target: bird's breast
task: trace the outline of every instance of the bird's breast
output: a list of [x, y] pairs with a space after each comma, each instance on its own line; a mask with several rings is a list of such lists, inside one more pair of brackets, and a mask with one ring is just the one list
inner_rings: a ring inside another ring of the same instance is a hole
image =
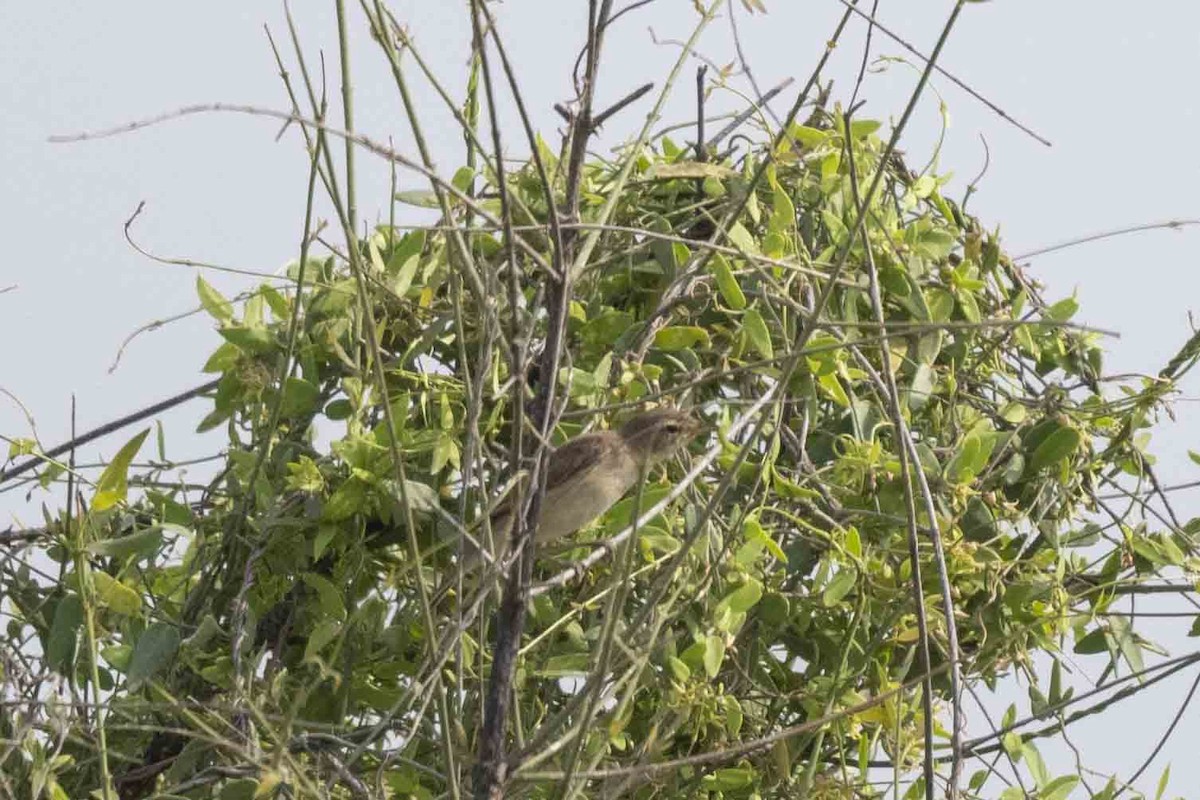
[[609, 453], [582, 474], [559, 485], [545, 497], [536, 539], [540, 542], [554, 541], [587, 525], [600, 516], [625, 495], [638, 479], [639, 471], [637, 464], [623, 449]]

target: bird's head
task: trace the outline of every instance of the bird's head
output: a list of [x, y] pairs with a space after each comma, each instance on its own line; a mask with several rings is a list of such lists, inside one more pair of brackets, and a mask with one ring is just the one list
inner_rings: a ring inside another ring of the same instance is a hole
[[640, 463], [649, 466], [667, 459], [692, 440], [702, 427], [698, 419], [686, 411], [668, 408], [660, 408], [638, 414], [619, 428], [619, 434], [633, 452]]

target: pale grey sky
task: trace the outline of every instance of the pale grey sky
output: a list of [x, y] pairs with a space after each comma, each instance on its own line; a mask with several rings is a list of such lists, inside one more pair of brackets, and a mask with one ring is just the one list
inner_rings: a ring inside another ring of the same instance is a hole
[[[67, 436], [71, 392], [77, 396], [82, 430], [199, 383], [198, 369], [218, 342], [202, 314], [135, 339], [114, 374], [107, 372], [123, 339], [139, 326], [196, 306], [193, 269], [158, 265], [130, 250], [121, 227], [141, 200], [147, 205], [133, 235], [154, 253], [271, 273], [296, 255], [304, 202], [305, 156], [294, 135], [275, 142], [276, 123], [227, 114], [195, 116], [117, 138], [71, 145], [47, 144], [47, 136], [105, 127], [195, 103], [222, 101], [285, 109], [286, 101], [262, 26], [287, 46], [281, 5], [227, 0], [190, 4], [143, 1], [62, 6], [0, 0], [0, 175], [0, 220], [7, 243], [0, 265], [0, 312], [7, 339], [0, 351], [0, 385], [33, 412], [44, 444], [56, 444]], [[967, 5], [940, 62], [969, 85], [1054, 143], [1049, 149], [1014, 128], [944, 78], [934, 79], [951, 119], [939, 165], [957, 176], [955, 196], [983, 164], [982, 134], [990, 147], [990, 167], [969, 209], [1002, 230], [1010, 254], [1132, 224], [1200, 217], [1200, 148], [1195, 147], [1200, 67], [1200, 5], [1162, 0], [1120, 4], [1062, 0], [1000, 0]], [[1156, 372], [1190, 332], [1187, 315], [1200, 297], [1200, 228], [1135, 234], [1040, 257], [1030, 267], [1058, 295], [1079, 291], [1082, 321], [1122, 333], [1111, 345], [1109, 371]], [[509, 0], [494, 6], [539, 130], [553, 143], [559, 122], [549, 105], [566, 98], [585, 2]], [[842, 9], [838, 0], [765, 0], [769, 15], [739, 18], [748, 57], [762, 87], [806, 78]], [[685, 37], [694, 15], [689, 0], [660, 0], [620, 21], [610, 36], [600, 91], [601, 105], [664, 73], [677, 50], [651, 41]], [[1129, 772], [1149, 753], [1192, 676], [1186, 674], [1150, 691], [1135, 703], [1077, 726], [1075, 739], [1093, 766]], [[467, 52], [465, 3], [420, 0], [392, 4], [439, 75], [461, 97]], [[413, 149], [393, 85], [355, 13], [353, 69], [359, 130]], [[1198, 478], [1185, 450], [1200, 449], [1200, 416], [1186, 400], [1177, 406], [1178, 423], [1160, 429], [1153, 445], [1167, 484]], [[953, 3], [882, 1], [879, 18], [923, 51], [929, 52]], [[1159, 762], [1138, 785], [1151, 792], [1163, 764], [1172, 761], [1176, 793], [1200, 785], [1194, 742], [1200, 740], [1200, 711], [1190, 710]], [[863, 116], [896, 119], [917, 77], [915, 69], [895, 64], [865, 81]], [[333, 73], [337, 41], [330, 3], [295, 3], [305, 47], [325, 49]], [[929, 92], [903, 145], [914, 163], [924, 163], [939, 132], [937, 95]], [[368, 219], [387, 204], [388, 165], [360, 153], [360, 211]], [[847, 97], [860, 57], [864, 24], [855, 22], [830, 63], [836, 98]], [[177, 457], [205, 450], [190, 432], [201, 408], [196, 403], [167, 415], [169, 453]], [[428, 119], [439, 165], [448, 176], [461, 161], [461, 142], [443, 112]], [[0, 494], [0, 523], [37, 520], [41, 499]], [[701, 50], [721, 65], [733, 59], [728, 23], [723, 18], [705, 35]], [[605, 140], [613, 143], [640, 121], [649, 104], [643, 99], [609, 124]], [[29, 435], [24, 414], [0, 395], [0, 434]], [[691, 118], [692, 70], [664, 120]], [[207, 279], [230, 293], [248, 285], [243, 277], [206, 272]], [[903, 55], [902, 48], [877, 33], [874, 55]], [[1200, 504], [1185, 492], [1175, 498], [1184, 517], [1197, 514]], [[1195, 647], [1198, 639], [1166, 641], [1175, 654]], [[124, 439], [119, 436], [91, 451], [110, 455]], [[516, 126], [509, 128], [512, 154], [523, 151]], [[1062, 751], [1052, 755], [1059, 772], [1070, 765]], [[402, 186], [424, 188], [416, 177], [401, 175]]]

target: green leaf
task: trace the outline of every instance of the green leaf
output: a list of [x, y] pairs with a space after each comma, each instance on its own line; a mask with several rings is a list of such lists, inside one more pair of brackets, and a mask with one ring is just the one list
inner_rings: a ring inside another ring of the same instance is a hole
[[661, 329], [655, 334], [655, 346], [661, 350], [670, 351], [675, 351], [700, 345], [707, 347], [710, 342], [708, 331], [696, 326], [669, 326]]
[[339, 522], [349, 518], [364, 508], [366, 499], [366, 488], [362, 482], [356, 479], [350, 479], [339, 486], [327, 500], [322, 511], [323, 519], [328, 522]]
[[400, 484], [389, 478], [380, 482], [387, 495], [395, 502], [394, 517], [403, 521], [406, 516], [403, 504], [406, 498], [412, 511], [418, 515], [427, 515], [436, 511], [440, 506], [437, 490], [428, 484], [412, 480], [405, 480], [403, 494], [400, 490]]
[[796, 214], [794, 204], [784, 188], [777, 182], [773, 183], [773, 206], [772, 215], [768, 224], [771, 231], [777, 233], [784, 234], [791, 230], [795, 223]]
[[1104, 629], [1098, 628], [1091, 631], [1077, 641], [1073, 649], [1076, 654], [1095, 654], [1104, 652], [1109, 649], [1109, 645], [1107, 633]]
[[1065, 298], [1057, 302], [1047, 309], [1046, 314], [1047, 318], [1056, 322], [1068, 322], [1075, 314], [1079, 308], [1078, 302], [1073, 298]]
[[447, 464], [456, 464], [458, 460], [458, 442], [453, 435], [442, 433], [438, 437], [432, 451], [431, 458], [430, 474], [439, 474]]
[[958, 305], [967, 321], [974, 323], [980, 323], [982, 316], [979, 307], [974, 295], [969, 292], [964, 290], [959, 292], [957, 297], [958, 301]]
[[909, 391], [909, 407], [914, 411], [919, 411], [925, 406], [933, 392], [935, 384], [935, 372], [931, 365], [922, 362], [916, 367]]
[[316, 591], [322, 612], [328, 617], [341, 621], [346, 619], [347, 613], [341, 593], [333, 583], [323, 576], [311, 572], [303, 573], [302, 579], [308, 586]]
[[297, 461], [286, 464], [286, 468], [289, 473], [285, 480], [285, 484], [289, 490], [315, 494], [324, 490], [325, 482], [324, 476], [316, 462], [308, 456], [302, 454]]
[[105, 662], [119, 672], [123, 673], [127, 672], [131, 660], [133, 648], [131, 645], [116, 645], [104, 648], [99, 652]]
[[673, 163], [657, 162], [646, 175], [646, 179], [655, 180], [711, 178], [724, 179], [737, 177], [738, 173], [734, 170], [718, 163], [689, 161], [678, 161]]
[[129, 616], [139, 613], [142, 607], [142, 598], [138, 593], [106, 573], [94, 571], [92, 577], [97, 596], [103, 605], [116, 613]]
[[933, 288], [925, 292], [925, 304], [928, 310], [930, 321], [937, 322], [947, 322], [951, 319], [955, 305], [955, 300], [952, 294], [942, 289]]
[[818, 385], [839, 405], [844, 408], [850, 408], [850, 399], [840, 381], [835, 373], [829, 373], [821, 376], [818, 380]]
[[[451, 181], [452, 185], [462, 193], [467, 193], [476, 174], [476, 170], [467, 166], [463, 166], [456, 171]], [[539, 139], [539, 149], [543, 146]]]
[[981, 447], [978, 436], [967, 435], [947, 467], [948, 478], [956, 483], [968, 483], [973, 480], [978, 471], [976, 464]]
[[193, 633], [181, 642], [181, 647], [198, 652], [207, 648], [209, 644], [224, 635], [220, 625], [211, 614], [206, 614]]
[[880, 283], [887, 294], [894, 295], [901, 299], [908, 298], [912, 295], [913, 287], [906, 273], [901, 269], [889, 266], [882, 266], [879, 271], [879, 277]]
[[32, 454], [38, 450], [36, 440], [28, 438], [17, 438], [11, 440], [9, 445], [8, 454], [9, 459], [14, 459], [19, 456], [28, 455]]
[[395, 277], [391, 279], [389, 288], [393, 293], [399, 297], [404, 297], [410, 288], [419, 265], [419, 253], [411, 256], [403, 263], [395, 273]]
[[754, 781], [755, 771], [748, 767], [737, 767], [735, 768], [724, 768], [716, 770], [713, 774], [704, 776], [703, 782], [709, 791], [731, 791], [743, 788], [750, 785]]
[[410, 205], [425, 208], [439, 208], [439, 205], [436, 193], [431, 190], [406, 190], [397, 192], [394, 196], [397, 201]]
[[590, 657], [588, 653], [570, 653], [551, 656], [542, 669], [538, 670], [539, 674], [545, 677], [557, 678], [584, 675], [588, 673], [588, 666]]
[[353, 404], [348, 400], [344, 398], [340, 398], [332, 401], [325, 407], [323, 412], [328, 419], [332, 421], [339, 421], [347, 419], [353, 415], [354, 409]]
[[1021, 748], [1021, 755], [1036, 785], [1040, 789], [1046, 786], [1049, 780], [1049, 774], [1040, 753], [1032, 742], [1023, 742]]
[[319, 654], [327, 645], [335, 639], [342, 629], [342, 623], [335, 619], [327, 618], [317, 622], [305, 646], [304, 661], [308, 661]]
[[1169, 764], [1168, 764], [1161, 775], [1157, 785], [1155, 800], [1162, 800], [1169, 782], [1171, 768]]
[[1012, 402], [1005, 405], [1000, 412], [1000, 417], [1010, 423], [1016, 425], [1021, 423], [1026, 419], [1028, 412], [1026, 408], [1022, 403]]
[[1066, 800], [1080, 782], [1080, 777], [1072, 775], [1064, 775], [1050, 781], [1040, 788], [1038, 795], [1039, 800]]
[[726, 732], [731, 736], [736, 737], [740, 732], [744, 719], [744, 713], [740, 704], [736, 698], [727, 694], [722, 700], [726, 716], [725, 726]]
[[789, 247], [789, 241], [785, 234], [777, 231], [771, 231], [763, 238], [762, 247], [763, 252], [768, 258], [781, 259], [787, 255]]
[[118, 452], [102, 473], [96, 485], [96, 490], [92, 503], [93, 510], [98, 511], [105, 510], [125, 500], [127, 495], [127, 475], [130, 464], [140, 449], [150, 430], [146, 428], [127, 442]]
[[580, 335], [589, 345], [608, 347], [614, 344], [635, 322], [634, 316], [628, 312], [618, 311], [610, 308], [605, 310], [585, 324], [580, 331]]
[[849, 568], [842, 568], [828, 584], [822, 594], [822, 602], [825, 607], [830, 608], [837, 605], [849, 592], [855, 586], [857, 578], [856, 570]]
[[968, 788], [973, 792], [978, 792], [980, 788], [984, 785], [990, 773], [988, 769], [980, 769], [971, 774], [968, 784]]
[[198, 274], [196, 284], [198, 296], [203, 307], [212, 317], [221, 322], [227, 322], [233, 319], [233, 306], [228, 300]]
[[393, 247], [389, 254], [386, 266], [386, 272], [390, 275], [396, 275], [409, 261], [412, 257], [420, 255], [424, 250], [426, 239], [426, 231], [422, 229], [416, 229], [404, 235]]
[[202, 368], [203, 373], [214, 373], [225, 372], [236, 365], [241, 353], [236, 346], [228, 342], [223, 342], [211, 355]]
[[739, 223], [735, 223], [728, 229], [728, 237], [731, 243], [743, 252], [750, 255], [759, 255], [759, 249], [757, 244], [749, 232]]
[[263, 297], [258, 293], [254, 293], [245, 301], [243, 311], [242, 322], [245, 327], [252, 328], [262, 328], [264, 321], [264, 309], [265, 305]]
[[851, 139], [862, 139], [873, 133], [881, 127], [881, 122], [876, 120], [852, 120], [849, 127]]
[[282, 398], [280, 414], [285, 418], [296, 418], [306, 416], [318, 410], [320, 401], [320, 389], [314, 384], [301, 378], [292, 376], [286, 379]]
[[676, 680], [682, 683], [687, 681], [691, 675], [691, 670], [685, 662], [674, 656], [670, 656], [667, 660], [668, 666]]
[[264, 298], [274, 317], [281, 321], [289, 318], [291, 309], [287, 299], [277, 290], [269, 284], [264, 283], [259, 286], [259, 294]]
[[1007, 755], [1015, 761], [1020, 759], [1023, 741], [1021, 736], [1013, 731], [1008, 731], [1001, 736], [1001, 744]]
[[789, 135], [806, 148], [816, 148], [824, 144], [828, 139], [830, 135], [829, 131], [797, 124], [793, 124], [788, 131]]
[[85, 549], [93, 555], [109, 557], [122, 560], [135, 555], [146, 557], [156, 553], [162, 541], [163, 527], [155, 526], [140, 532], [121, 537], [90, 542]]
[[953, 250], [957, 243], [957, 238], [950, 232], [939, 229], [931, 229], [920, 234], [918, 238], [918, 248], [921, 253], [936, 261], [940, 261], [948, 257]]
[[744, 314], [743, 321], [747, 334], [756, 351], [765, 359], [772, 359], [774, 355], [773, 346], [769, 330], [760, 312], [755, 308], [750, 308]]
[[1055, 658], [1053, 663], [1048, 701], [1051, 705], [1056, 705], [1063, 700], [1062, 687], [1061, 688], [1062, 676], [1061, 659]]
[[709, 264], [710, 270], [714, 276], [719, 292], [727, 305], [734, 310], [743, 310], [746, 306], [747, 300], [728, 262], [721, 253], [715, 253], [712, 257]]
[[752, 579], [725, 596], [718, 604], [717, 613], [726, 608], [734, 612], [744, 613], [757, 604], [763, 595], [763, 586], [758, 580]]
[[929, 175], [923, 175], [916, 180], [912, 185], [911, 190], [915, 196], [921, 199], [925, 199], [933, 192], [937, 185], [935, 178]]
[[65, 674], [74, 658], [78, 633], [83, 621], [84, 611], [80, 598], [74, 594], [67, 594], [58, 602], [46, 645], [45, 656], [47, 663], [58, 672]]
[[[650, 251], [654, 257], [654, 261], [644, 262], [633, 269], [640, 271], [657, 276], [664, 275], [671, 277], [677, 273], [679, 265], [688, 259], [688, 251], [686, 246], [675, 247], [679, 243], [657, 238], [650, 241]], [[664, 219], [656, 217], [653, 221], [653, 229], [659, 232], [671, 233], [671, 225]]]
[[[615, 535], [631, 525], [634, 520], [635, 509], [639, 515], [643, 515], [669, 494], [671, 490], [671, 486], [645, 486], [639, 497], [636, 492], [614, 504], [604, 516], [604, 528], [607, 535]], [[647, 521], [647, 525], [656, 523], [660, 517]]]
[[1129, 620], [1123, 617], [1111, 617], [1108, 621], [1111, 634], [1120, 652], [1124, 657], [1130, 668], [1134, 672], [1141, 672], [1144, 668], [1144, 662], [1142, 656], [1142, 649], [1137, 640]]
[[1016, 720], [1018, 711], [1014, 702], [1008, 706], [1003, 714], [1000, 727], [1004, 729], [1012, 727]]
[[703, 664], [707, 676], [711, 679], [717, 675], [724, 658], [725, 650], [725, 639], [716, 635], [709, 635], [704, 643]]
[[221, 789], [218, 796], [219, 800], [254, 800], [256, 791], [258, 787], [258, 780], [251, 778], [237, 778], [228, 781]]
[[270, 354], [278, 349], [279, 345], [273, 333], [266, 328], [251, 328], [240, 326], [227, 326], [219, 329], [219, 334], [240, 350], [251, 355], [259, 355]]
[[128, 691], [136, 691], [150, 679], [170, 666], [179, 648], [180, 636], [175, 626], [161, 622], [156, 622], [148, 626], [138, 639], [133, 651], [127, 674]]
[[1066, 425], [1060, 425], [1057, 429], [1046, 436], [1038, 445], [1029, 459], [1028, 468], [1031, 472], [1036, 472], [1044, 468], [1056, 465], [1074, 454], [1079, 447], [1082, 440], [1080, 432], [1074, 428]]

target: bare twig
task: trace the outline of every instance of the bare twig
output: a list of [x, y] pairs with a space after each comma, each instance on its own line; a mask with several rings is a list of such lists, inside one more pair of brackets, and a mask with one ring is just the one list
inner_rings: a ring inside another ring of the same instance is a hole
[[[291, 113], [250, 105], [219, 103], [208, 103], [185, 106], [166, 113], [104, 129], [73, 134], [52, 136], [47, 139], [52, 143], [69, 143], [87, 141], [121, 135], [183, 117], [209, 113], [232, 113], [264, 117], [293, 122], [331, 136], [352, 141], [376, 155], [420, 174], [482, 218], [498, 226], [502, 223], [467, 194], [457, 189], [450, 180], [443, 178], [428, 168], [369, 137], [307, 118], [296, 112]], [[551, 273], [551, 268], [538, 250], [518, 237], [517, 244], [539, 268]]]
[[1200, 225], [1200, 219], [1178, 219], [1159, 222], [1142, 224], [1099, 233], [1073, 239], [1025, 252], [1012, 257], [1015, 262], [1085, 244], [1132, 233], [1161, 229], [1178, 230], [1188, 227]]
[[710, 138], [707, 142], [707, 146], [711, 148], [717, 147], [721, 141], [757, 113], [769, 107], [769, 102], [794, 82], [794, 77], [785, 79], [761, 96], [756, 103], [735, 115], [731, 121]]
[[75, 448], [80, 447], [118, 430], [141, 421], [214, 390], [219, 384], [220, 378], [205, 383], [135, 412], [99, 426], [50, 449], [37, 456], [32, 457], [6, 470], [0, 472], [0, 484], [26, 472]]
[[[957, 86], [982, 103], [999, 116], [1045, 146], [1052, 146], [1050, 141], [1035, 132], [1012, 117], [997, 105], [969, 86], [963, 81], [940, 66], [933, 63], [934, 69]], [[927, 65], [936, 60], [935, 54], [926, 56], [892, 31], [880, 23], [873, 15], [869, 15], [854, 6], [857, 0], [838, 0], [842, 5], [855, 14], [865, 19]]]
[[653, 89], [654, 84], [651, 82], [642, 85], [632, 91], [605, 110], [594, 117], [591, 126], [593, 132], [598, 131], [608, 119], [649, 92]]

